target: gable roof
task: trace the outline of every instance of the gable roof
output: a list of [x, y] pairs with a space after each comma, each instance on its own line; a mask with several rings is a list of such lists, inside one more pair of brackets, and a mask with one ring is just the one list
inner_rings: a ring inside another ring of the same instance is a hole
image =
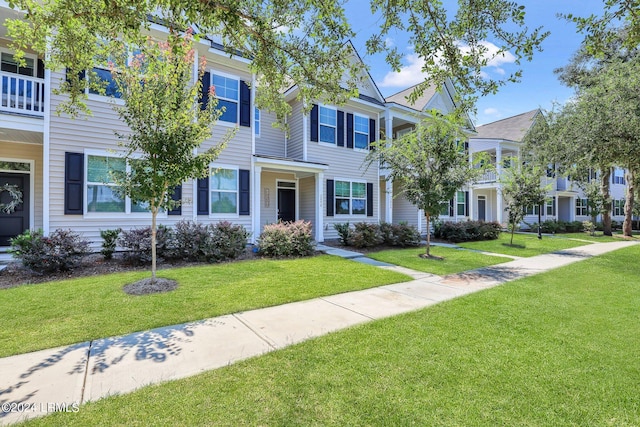
[[423, 111], [432, 99], [437, 94], [437, 88], [432, 85], [425, 89], [421, 96], [417, 98], [415, 103], [409, 102], [407, 98], [415, 89], [418, 84], [416, 84], [386, 98], [386, 103], [394, 103], [419, 111]]
[[519, 142], [523, 140], [525, 136], [533, 125], [537, 116], [541, 113], [540, 109], [536, 109], [521, 114], [476, 127], [477, 135], [472, 138], [477, 139], [499, 139]]

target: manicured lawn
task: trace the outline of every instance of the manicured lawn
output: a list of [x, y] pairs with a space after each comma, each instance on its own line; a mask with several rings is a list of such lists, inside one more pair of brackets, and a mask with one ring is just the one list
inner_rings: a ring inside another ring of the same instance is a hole
[[620, 241], [623, 239], [610, 236], [606, 236], [601, 233], [603, 232], [596, 232], [594, 237], [587, 233], [561, 233], [555, 234], [556, 237], [563, 238], [576, 239], [592, 241], [598, 243]]
[[434, 306], [427, 309], [363, 325], [187, 379], [149, 387], [131, 394], [107, 399], [82, 406], [78, 414], [62, 413], [34, 421], [33, 425], [229, 425], [403, 425], [486, 426], [509, 425], [543, 426], [640, 425], [640, 357], [640, 323], [637, 312], [640, 305], [640, 247], [636, 246]]
[[432, 246], [430, 250], [430, 254], [444, 257], [442, 260], [420, 258], [418, 255], [426, 252], [424, 247], [404, 249], [387, 250], [368, 254], [368, 257], [381, 261], [409, 268], [414, 270], [426, 272], [438, 275], [445, 275], [510, 261], [511, 259], [504, 257], [489, 256], [469, 251], [440, 247]]
[[408, 276], [331, 256], [323, 256], [291, 260], [258, 260], [200, 267], [193, 267], [159, 271], [159, 276], [178, 280], [179, 286], [175, 292], [142, 296], [127, 295], [121, 290], [124, 285], [149, 275], [145, 272], [115, 274], [17, 287], [0, 291], [0, 357], [100, 338], [117, 335], [242, 311], [409, 280]]
[[537, 255], [585, 245], [590, 243], [566, 239], [562, 239], [545, 236], [541, 239], [537, 239], [537, 234], [514, 234], [513, 245], [510, 244], [511, 234], [504, 231], [497, 240], [459, 243], [459, 246], [472, 249], [523, 257], [528, 257]]

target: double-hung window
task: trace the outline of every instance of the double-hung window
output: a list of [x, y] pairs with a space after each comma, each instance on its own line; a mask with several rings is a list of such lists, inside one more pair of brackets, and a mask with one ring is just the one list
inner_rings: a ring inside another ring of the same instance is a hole
[[588, 203], [587, 205], [588, 200], [585, 198], [579, 198], [577, 199], [576, 200], [576, 216], [587, 216], [588, 214]]
[[334, 109], [322, 106], [319, 106], [319, 141], [332, 144], [336, 143], [337, 115], [337, 111]]
[[96, 212], [107, 213], [125, 213], [127, 208], [126, 199], [116, 194], [117, 186], [113, 179], [112, 172], [126, 172], [126, 161], [122, 158], [93, 155], [88, 155], [86, 165], [86, 198], [87, 212], [92, 213]]
[[369, 119], [366, 117], [354, 115], [354, 147], [358, 149], [367, 149], [369, 141]]
[[254, 132], [256, 137], [259, 137], [261, 132], [260, 125], [261, 127], [261, 120], [260, 111], [258, 108], [254, 108]]
[[25, 63], [22, 67], [15, 58], [13, 54], [6, 52], [2, 52], [0, 55], [0, 67], [1, 71], [22, 75], [29, 76], [35, 76], [35, 60], [33, 57], [25, 56], [24, 59]]
[[341, 181], [335, 180], [335, 209], [336, 214], [347, 215], [366, 215], [366, 183], [362, 182]]
[[237, 124], [239, 115], [239, 87], [240, 81], [236, 78], [213, 72], [212, 75], [212, 83], [215, 88], [215, 94], [218, 101], [216, 109], [222, 109], [224, 106], [224, 111], [218, 120], [222, 121]]
[[625, 185], [624, 171], [623, 169], [615, 168], [613, 174], [613, 182], [614, 184], [618, 184]]
[[537, 205], [535, 206], [528, 206], [525, 210], [525, 214], [528, 215], [538, 215], [539, 213], [539, 208], [541, 208]]
[[624, 207], [625, 201], [621, 199], [622, 200], [613, 200], [613, 215], [616, 216], [623, 216], [624, 214]]
[[545, 204], [546, 208], [546, 215], [549, 216], [555, 216], [555, 212], [556, 208], [555, 198], [554, 198], [550, 200], [547, 200]]
[[466, 196], [464, 191], [458, 191], [456, 196], [457, 206], [457, 216], [465, 216], [467, 215], [466, 208]]
[[238, 214], [238, 169], [227, 169], [221, 168], [215, 169], [210, 178], [210, 214]]

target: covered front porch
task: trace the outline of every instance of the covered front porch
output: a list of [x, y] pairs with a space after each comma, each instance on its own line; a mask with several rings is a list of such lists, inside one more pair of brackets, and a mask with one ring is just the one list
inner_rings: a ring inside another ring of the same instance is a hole
[[253, 240], [257, 239], [265, 225], [283, 221], [305, 220], [311, 223], [314, 239], [318, 242], [324, 242], [324, 210], [325, 186], [324, 172], [329, 166], [325, 164], [302, 161], [272, 156], [254, 155], [253, 170], [253, 210], [254, 214], [253, 223]]

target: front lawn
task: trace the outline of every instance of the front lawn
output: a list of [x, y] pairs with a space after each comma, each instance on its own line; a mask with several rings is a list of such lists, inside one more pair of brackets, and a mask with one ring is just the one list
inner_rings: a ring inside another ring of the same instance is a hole
[[617, 238], [612, 236], [606, 236], [601, 232], [596, 232], [594, 236], [588, 233], [558, 233], [554, 235], [554, 237], [561, 238], [575, 239], [592, 241], [598, 243], [612, 242], [617, 241], [621, 241], [621, 238]]
[[473, 242], [468, 242], [460, 243], [459, 246], [471, 249], [523, 257], [529, 257], [542, 254], [585, 245], [590, 243], [580, 241], [543, 236], [542, 239], [538, 239], [537, 234], [515, 234], [513, 240], [513, 245], [510, 244], [511, 235], [507, 232], [502, 232], [498, 240], [493, 240]]
[[179, 289], [167, 293], [132, 297], [122, 291], [124, 285], [148, 276], [148, 272], [122, 273], [17, 287], [0, 291], [0, 357], [159, 327], [187, 322], [232, 313], [384, 285], [409, 280], [408, 276], [331, 256], [325, 255], [292, 260], [267, 260], [245, 261], [218, 265], [162, 270], [157, 275], [179, 281]]
[[396, 249], [370, 253], [366, 256], [380, 261], [438, 275], [445, 275], [474, 269], [496, 264], [510, 261], [510, 258], [484, 255], [476, 252], [436, 246], [430, 247], [430, 254], [443, 257], [443, 260], [421, 258], [417, 255], [425, 253], [425, 247], [402, 249]]
[[128, 395], [112, 397], [82, 406], [78, 413], [61, 413], [29, 423], [35, 425], [210, 425], [223, 426], [258, 425], [404, 425], [479, 426], [640, 425], [640, 358], [640, 324], [638, 320], [640, 263], [640, 247], [635, 246], [404, 315], [365, 324], [194, 377], [148, 387]]

